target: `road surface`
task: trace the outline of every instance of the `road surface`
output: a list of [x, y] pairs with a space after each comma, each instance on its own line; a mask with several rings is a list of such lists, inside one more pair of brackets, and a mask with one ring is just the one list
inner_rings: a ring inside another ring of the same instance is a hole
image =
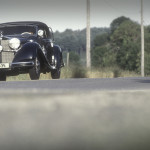
[[135, 150], [150, 150], [150, 143], [149, 145], [150, 134], [150, 78], [116, 78], [114, 79], [74, 79], [52, 80], [33, 81], [5, 82], [0, 82], [0, 150]]
[[142, 77], [138, 77], [134, 78], [110, 78], [92, 79], [68, 79], [54, 80], [50, 80], [32, 81], [18, 81], [0, 82], [0, 90], [9, 90], [7, 89], [14, 90], [22, 90], [20, 89], [27, 90], [31, 90], [29, 91], [35, 90], [39, 90], [41, 93], [43, 89], [44, 90], [48, 90], [49, 92], [54, 91], [54, 92], [59, 91], [64, 91], [62, 92], [71, 91], [97, 91], [123, 90], [143, 90], [150, 89], [150, 77], [140, 78]]

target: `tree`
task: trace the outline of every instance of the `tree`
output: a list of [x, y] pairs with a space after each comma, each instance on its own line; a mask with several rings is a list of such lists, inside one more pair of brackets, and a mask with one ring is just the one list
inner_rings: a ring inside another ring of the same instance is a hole
[[96, 36], [94, 40], [93, 41], [93, 47], [101, 46], [107, 43], [108, 43], [109, 39], [109, 34], [107, 33], [106, 33]]
[[93, 41], [92, 57], [92, 66], [95, 67], [110, 67], [114, 65], [116, 65], [116, 53], [111, 49], [110, 44], [110, 33], [108, 32], [106, 33], [104, 33], [97, 36], [95, 38]]
[[149, 53], [150, 53], [150, 26], [146, 26], [148, 27], [145, 27], [145, 51]]
[[[61, 46], [62, 50], [65, 51], [74, 51], [78, 53], [79, 55], [81, 51], [86, 51], [86, 31], [85, 29], [81, 30], [76, 30], [74, 31], [70, 29], [67, 29], [63, 32], [56, 31], [54, 34], [56, 43]], [[91, 42], [93, 45], [93, 41], [96, 36], [104, 33], [108, 33], [109, 32], [109, 28], [91, 28]]]
[[130, 20], [126, 20], [128, 21], [125, 21], [121, 24], [118, 27], [114, 32], [111, 37], [112, 48], [116, 50], [117, 52], [116, 59], [117, 63], [121, 68], [129, 70], [135, 70], [139, 69], [136, 67], [139, 66], [137, 59], [141, 59], [137, 56], [139, 56], [140, 50], [140, 25]]
[[[122, 47], [118, 52], [116, 57], [116, 61], [118, 65], [119, 66], [123, 69], [133, 71], [137, 71], [140, 64], [140, 62], [138, 61], [137, 60], [137, 59], [140, 60], [139, 54], [140, 50], [139, 46], [136, 43], [130, 42], [126, 45], [122, 46]], [[138, 62], [139, 62], [139, 64], [137, 64]]]
[[150, 26], [146, 26], [148, 27], [145, 27], [145, 75], [150, 75]]
[[112, 33], [125, 21], [129, 21], [130, 19], [126, 17], [122, 16], [118, 18], [114, 20], [113, 20], [110, 26], [111, 32]]
[[93, 49], [92, 50], [92, 66], [95, 67], [110, 67], [114, 65], [116, 65], [116, 54], [111, 51], [110, 47], [105, 45], [101, 46], [98, 46]]
[[80, 63], [80, 56], [76, 53], [73, 51], [71, 51], [69, 57], [69, 63], [72, 65], [79, 65]]

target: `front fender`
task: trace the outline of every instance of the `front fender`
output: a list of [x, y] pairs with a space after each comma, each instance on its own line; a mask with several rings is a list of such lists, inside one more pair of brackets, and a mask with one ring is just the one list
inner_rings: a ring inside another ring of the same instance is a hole
[[57, 45], [54, 45], [53, 50], [54, 48], [54, 58], [55, 66], [58, 68], [60, 68], [61, 64], [62, 56], [61, 48]]
[[38, 51], [41, 51], [39, 45], [36, 43], [28, 43], [24, 44], [22, 48], [17, 52], [13, 60], [13, 62], [22, 62], [34, 60], [37, 55], [38, 55]]

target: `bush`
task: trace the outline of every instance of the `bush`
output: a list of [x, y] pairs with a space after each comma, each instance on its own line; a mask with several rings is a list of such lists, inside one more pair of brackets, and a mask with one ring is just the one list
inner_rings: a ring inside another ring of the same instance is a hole
[[115, 53], [107, 48], [106, 46], [102, 46], [100, 47], [96, 47], [96, 48], [92, 50], [92, 66], [95, 67], [109, 67], [116, 64], [116, 53]]
[[85, 69], [81, 66], [75, 66], [74, 68], [73, 66], [72, 74], [72, 78], [87, 78], [87, 73], [86, 69]]
[[145, 53], [145, 75], [150, 75], [150, 54], [149, 53]]
[[71, 51], [69, 55], [69, 64], [72, 65], [76, 65], [80, 64], [80, 56], [76, 53], [73, 51]]
[[119, 67], [115, 67], [113, 70], [113, 76], [114, 78], [121, 77], [121, 69]]

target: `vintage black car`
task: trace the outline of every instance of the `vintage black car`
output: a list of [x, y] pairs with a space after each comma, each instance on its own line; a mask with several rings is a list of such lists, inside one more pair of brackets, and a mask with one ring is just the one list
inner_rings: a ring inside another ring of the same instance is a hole
[[33, 21], [28, 21], [24, 22], [14, 22], [4, 23], [0, 24], [0, 81], [6, 81], [6, 77], [8, 76], [12, 76], [17, 75], [23, 73], [29, 73], [31, 80], [38, 80], [40, 76], [40, 72], [45, 74], [51, 71], [51, 75], [52, 79], [59, 79], [60, 77], [61, 67], [63, 67], [64, 66], [61, 49], [58, 45], [54, 45], [54, 40], [53, 33], [52, 29], [48, 27], [45, 23]]

